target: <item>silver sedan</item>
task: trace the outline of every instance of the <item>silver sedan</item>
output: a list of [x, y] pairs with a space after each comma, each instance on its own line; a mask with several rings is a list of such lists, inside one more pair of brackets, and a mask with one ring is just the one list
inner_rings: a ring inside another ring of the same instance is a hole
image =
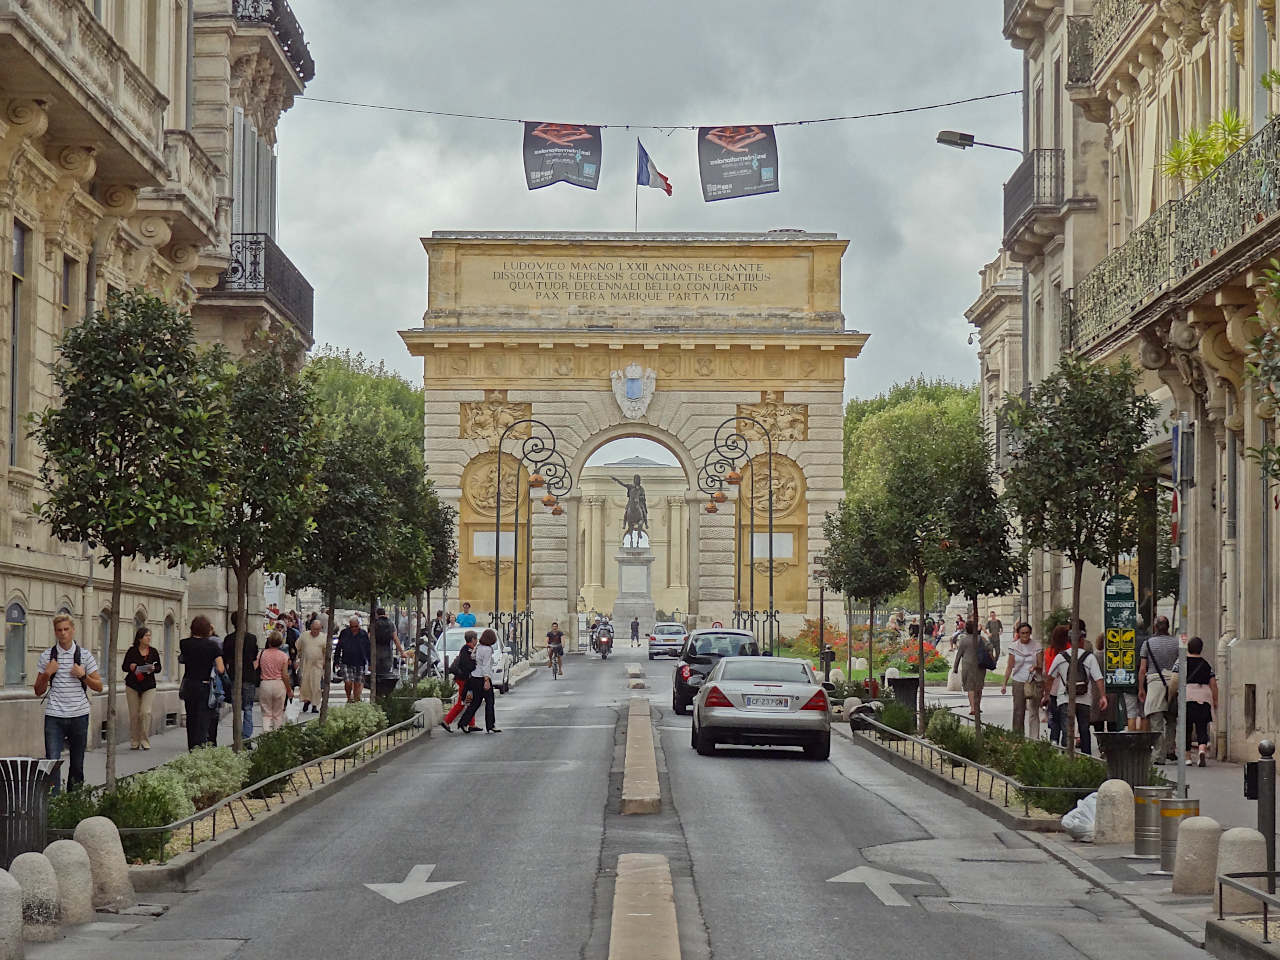
[[820, 682], [806, 660], [762, 657], [727, 657], [720, 660], [708, 676], [694, 700], [691, 745], [701, 755], [712, 755], [717, 744], [802, 746], [810, 759], [828, 759], [830, 751], [830, 702], [827, 685]]

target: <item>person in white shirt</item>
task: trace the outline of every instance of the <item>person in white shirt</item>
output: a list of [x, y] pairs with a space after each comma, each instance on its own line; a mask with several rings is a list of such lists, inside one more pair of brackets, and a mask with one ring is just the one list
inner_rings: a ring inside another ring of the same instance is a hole
[[1107, 704], [1103, 677], [1096, 658], [1084, 645], [1083, 634], [1077, 636], [1071, 648], [1055, 658], [1050, 668], [1049, 677], [1059, 689], [1058, 698], [1059, 721], [1066, 737], [1067, 721], [1069, 709], [1069, 672], [1073, 658], [1078, 664], [1076, 678], [1077, 682], [1075, 724], [1082, 752], [1091, 754], [1090, 707], [1096, 698], [1100, 711], [1106, 712]]
[[458, 727], [466, 733], [472, 732], [471, 721], [484, 701], [486, 733], [490, 734], [503, 732], [496, 726], [495, 714], [494, 673], [494, 647], [497, 643], [497, 634], [492, 628], [486, 628], [481, 634], [475, 653], [476, 665], [472, 672], [469, 687], [472, 696], [471, 701], [459, 721]]
[[1038, 739], [1040, 730], [1038, 707], [1041, 699], [1042, 653], [1040, 645], [1032, 640], [1032, 629], [1030, 623], [1020, 622], [1015, 626], [1015, 640], [1009, 647], [1005, 674], [1001, 689], [1002, 696], [1012, 679], [1013, 689], [1013, 713], [1012, 730], [1024, 734], [1031, 739]]
[[[103, 686], [97, 661], [91, 653], [74, 642], [74, 623], [70, 615], [60, 614], [52, 619], [56, 644], [41, 654], [33, 691], [38, 698], [48, 695], [45, 701], [44, 734], [46, 759], [60, 760], [64, 741], [69, 747], [70, 758], [67, 785], [69, 791], [84, 783], [84, 754], [87, 746], [91, 708], [88, 691], [101, 692]], [[60, 791], [60, 773], [52, 785], [51, 794], [55, 795]]]

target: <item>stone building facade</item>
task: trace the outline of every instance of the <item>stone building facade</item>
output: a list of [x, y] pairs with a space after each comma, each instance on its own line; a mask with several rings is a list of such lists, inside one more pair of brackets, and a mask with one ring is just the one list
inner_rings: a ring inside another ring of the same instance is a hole
[[[842, 399], [846, 358], [856, 357], [867, 337], [847, 330], [840, 308], [840, 262], [847, 243], [829, 234], [777, 231], [760, 234], [548, 234], [437, 232], [423, 241], [429, 256], [428, 308], [421, 327], [401, 332], [410, 352], [423, 358], [426, 393], [426, 461], [440, 498], [458, 507], [459, 597], [482, 611], [492, 609], [496, 571], [504, 598], [530, 569], [535, 638], [552, 619], [567, 622], [590, 575], [576, 535], [589, 508], [577, 483], [552, 514], [535, 504], [532, 519], [532, 565], [508, 503], [527, 502], [518, 460], [526, 430], [543, 437], [542, 427], [515, 424], [531, 417], [550, 429], [571, 477], [580, 478], [590, 454], [613, 439], [641, 436], [667, 446], [680, 464], [687, 487], [684, 503], [672, 505], [675, 526], [686, 528], [689, 623], [729, 622], [744, 596], [750, 548], [739, 533], [739, 494], [756, 485], [756, 608], [767, 607], [768, 529], [761, 511], [772, 485], [775, 512], [773, 580], [782, 633], [795, 633], [805, 615], [816, 616], [818, 589], [810, 574], [825, 546], [821, 521], [842, 497]], [[716, 471], [715, 440], [733, 434], [737, 423], [744, 447], [736, 463], [742, 484], [716, 486], [707, 477]], [[499, 437], [511, 427], [503, 452], [501, 538], [494, 537]]]
[[[1187, 633], [1203, 637], [1225, 689], [1218, 727], [1218, 752], [1236, 759], [1254, 755], [1257, 741], [1280, 730], [1274, 678], [1280, 675], [1280, 554], [1274, 534], [1273, 486], [1245, 451], [1275, 436], [1274, 406], [1259, 397], [1243, 372], [1248, 343], [1262, 328], [1254, 318], [1270, 310], [1262, 296], [1262, 269], [1280, 250], [1280, 119], [1280, 53], [1274, 0], [1093, 0], [1005, 0], [1005, 35], [1023, 52], [1028, 73], [1028, 131], [1044, 121], [1034, 89], [1046, 56], [1065, 65], [1042, 103], [1060, 103], [1084, 134], [1063, 144], [1097, 210], [1061, 232], [1060, 244], [1073, 272], [1063, 271], [1061, 310], [1039, 312], [1029, 291], [1030, 380], [1050, 371], [1064, 350], [1101, 360], [1129, 357], [1145, 371], [1142, 388], [1161, 403], [1165, 422], [1151, 443], [1162, 465], [1153, 479], [1150, 509], [1171, 479], [1168, 422], [1185, 413], [1194, 426], [1193, 457], [1195, 484], [1181, 509], [1182, 549], [1188, 572], [1183, 604]], [[1207, 176], [1169, 169], [1166, 159], [1179, 139], [1215, 126], [1240, 127], [1243, 143]], [[1148, 617], [1158, 601], [1155, 542], [1148, 536], [1128, 565], [1136, 571], [1140, 607]], [[1006, 184], [1006, 226], [1025, 195]], [[1005, 247], [1021, 258], [1016, 232], [1006, 229]]]
[[[7, 427], [0, 438], [4, 499], [0, 515], [0, 586], [6, 607], [0, 715], [0, 751], [42, 754], [40, 706], [29, 690], [36, 659], [53, 641], [50, 617], [65, 610], [76, 618], [79, 641], [101, 656], [109, 622], [102, 585], [110, 577], [82, 545], [59, 543], [32, 515], [40, 453], [24, 426], [26, 416], [55, 401], [49, 370], [62, 332], [102, 305], [110, 291], [144, 287], [192, 311], [201, 339], [237, 343], [214, 298], [203, 312], [201, 296], [225, 285], [244, 265], [233, 236], [233, 212], [239, 202], [237, 158], [231, 153], [233, 117], [244, 111], [264, 130], [274, 131], [275, 121], [313, 71], [300, 30], [286, 3], [254, 3], [247, 0], [12, 0], [0, 3], [0, 256], [4, 388], [0, 402]], [[188, 571], [136, 561], [125, 568], [120, 635], [131, 638], [135, 625], [148, 624], [165, 663], [156, 725], [176, 720], [176, 642], [193, 612]], [[271, 313], [271, 293], [260, 289], [234, 302], [242, 316]], [[310, 344], [308, 296], [305, 329], [295, 323], [297, 342]], [[278, 334], [268, 321], [243, 321]], [[102, 714], [104, 697], [95, 698], [95, 720]]]

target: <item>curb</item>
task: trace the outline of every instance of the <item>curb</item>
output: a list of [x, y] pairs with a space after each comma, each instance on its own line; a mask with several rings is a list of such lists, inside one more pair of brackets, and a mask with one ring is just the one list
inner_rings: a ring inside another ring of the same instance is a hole
[[856, 736], [843, 725], [832, 725], [838, 734], [892, 766], [939, 790], [994, 819], [1013, 830], [1040, 833], [1059, 833], [1061, 829], [1059, 820], [1041, 820], [1017, 815], [1004, 807], [975, 793], [960, 783], [922, 766], [880, 745], [867, 737]]
[[620, 813], [625, 815], [659, 813], [661, 809], [661, 792], [658, 775], [651, 711], [648, 700], [633, 697], [629, 702]]
[[[1051, 857], [1061, 863], [1078, 876], [1126, 903], [1137, 911], [1147, 921], [1199, 948], [1206, 948], [1206, 932], [1187, 928], [1168, 916], [1156, 903], [1145, 897], [1129, 895], [1115, 889], [1115, 880], [1088, 862], [1046, 838], [1027, 831], [1022, 831], [1022, 835]], [[1264, 956], [1280, 957], [1280, 952]]]
[[146, 892], [182, 889], [191, 881], [262, 833], [282, 824], [326, 798], [331, 794], [373, 772], [407, 748], [430, 739], [434, 733], [429, 725], [419, 736], [381, 752], [364, 764], [322, 784], [283, 806], [257, 816], [254, 820], [224, 836], [197, 845], [197, 849], [179, 855], [163, 865], [130, 865], [129, 878], [137, 892]]
[[1252, 930], [1231, 922], [1212, 919], [1206, 924], [1204, 949], [1213, 956], [1225, 960], [1277, 960], [1280, 956], [1280, 943], [1263, 943], [1260, 936]]
[[[535, 674], [538, 669], [532, 665], [532, 661], [526, 660], [512, 668], [509, 684], [512, 689]], [[525, 671], [517, 673], [522, 667], [526, 667]]]

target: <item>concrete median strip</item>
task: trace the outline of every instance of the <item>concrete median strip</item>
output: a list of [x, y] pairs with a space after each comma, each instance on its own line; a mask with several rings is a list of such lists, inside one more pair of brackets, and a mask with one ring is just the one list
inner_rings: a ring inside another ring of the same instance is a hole
[[677, 960], [681, 958], [672, 878], [667, 857], [654, 854], [624, 854], [619, 857], [613, 904], [608, 960]]
[[621, 814], [643, 814], [660, 812], [661, 798], [649, 703], [646, 699], [632, 698], [629, 704], [628, 721], [621, 807]]

